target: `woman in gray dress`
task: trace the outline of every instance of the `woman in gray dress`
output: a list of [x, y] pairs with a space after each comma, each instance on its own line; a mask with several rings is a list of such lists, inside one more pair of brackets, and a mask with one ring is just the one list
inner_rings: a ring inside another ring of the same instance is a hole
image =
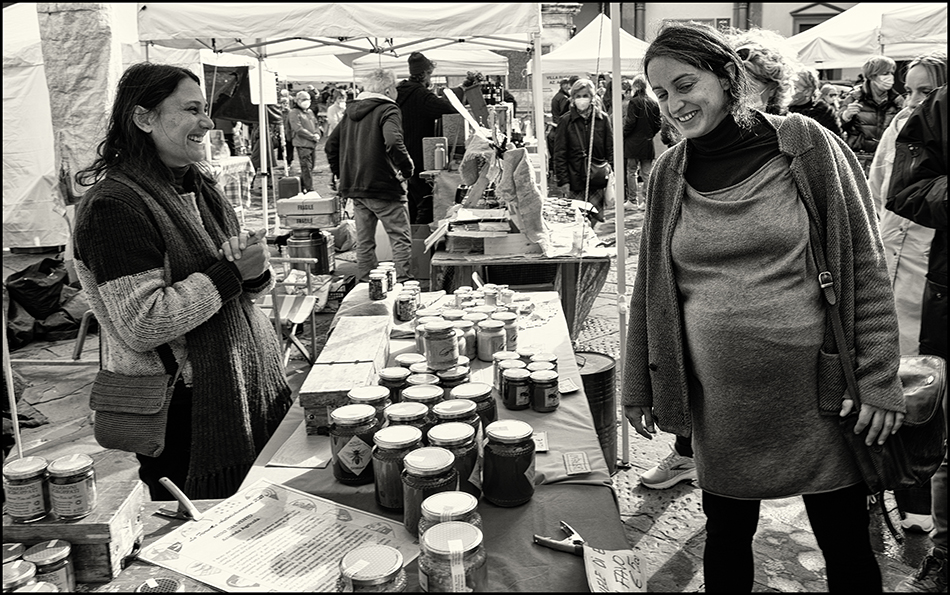
[[856, 431], [866, 433], [866, 443], [883, 443], [902, 423], [904, 405], [897, 373], [899, 358], [896, 316], [868, 187], [855, 157], [842, 141], [812, 120], [799, 115], [773, 116], [751, 109], [754, 99], [743, 61], [720, 33], [706, 26], [674, 24], [661, 31], [648, 50], [643, 63], [663, 114], [686, 140], [659, 157], [649, 187], [638, 270], [631, 303], [623, 398], [626, 416], [639, 434], [651, 439], [656, 422], [663, 430], [691, 437], [707, 523], [704, 569], [706, 591], [751, 591], [753, 580], [752, 544], [761, 500], [801, 495], [826, 565], [830, 590], [881, 591], [881, 575], [868, 536], [867, 490], [839, 429], [837, 418], [852, 411], [817, 280], [817, 269], [809, 245], [809, 218], [821, 227], [849, 342], [855, 351], [856, 374], [863, 397]]

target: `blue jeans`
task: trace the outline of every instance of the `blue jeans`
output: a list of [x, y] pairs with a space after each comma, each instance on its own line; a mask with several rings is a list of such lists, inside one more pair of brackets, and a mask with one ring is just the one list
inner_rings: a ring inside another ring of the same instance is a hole
[[410, 279], [411, 239], [408, 200], [404, 197], [400, 200], [365, 198], [351, 198], [354, 205], [354, 218], [356, 223], [357, 243], [357, 259], [360, 282], [368, 281], [370, 271], [377, 266], [375, 233], [377, 228], [377, 221], [381, 221], [390, 241], [397, 274], [397, 280], [401, 282]]

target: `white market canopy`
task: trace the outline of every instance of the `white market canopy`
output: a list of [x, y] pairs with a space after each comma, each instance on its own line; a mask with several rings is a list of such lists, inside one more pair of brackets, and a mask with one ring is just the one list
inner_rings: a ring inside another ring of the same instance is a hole
[[[609, 17], [601, 13], [567, 42], [543, 57], [542, 69], [544, 73], [571, 74], [596, 74], [609, 71], [612, 63], [611, 24]], [[642, 60], [649, 44], [620, 29], [620, 51], [621, 75], [631, 75], [642, 72]], [[532, 73], [532, 66], [529, 62], [528, 73]]]
[[943, 3], [875, 3], [865, 2], [856, 5], [842, 13], [804, 32], [790, 37], [787, 42], [798, 54], [800, 60], [806, 65], [822, 69], [851, 68], [860, 67], [872, 56], [885, 55], [895, 60], [909, 60], [921, 54], [938, 49], [947, 50], [947, 5]]
[[346, 65], [336, 55], [307, 55], [295, 56], [287, 55], [283, 56], [266, 58], [264, 62], [267, 70], [277, 73], [280, 80], [294, 80], [340, 82], [348, 82], [354, 79], [354, 69]]
[[[485, 75], [504, 76], [509, 73], [507, 57], [488, 50], [470, 49], [457, 49], [454, 46], [423, 51], [424, 55], [435, 63], [435, 75], [464, 75], [471, 71], [478, 71]], [[402, 51], [398, 57], [381, 54], [368, 54], [355, 59], [352, 64], [353, 73], [357, 80], [368, 74], [372, 69], [381, 68], [394, 70], [397, 78], [405, 78], [409, 77], [408, 64], [409, 52]]]

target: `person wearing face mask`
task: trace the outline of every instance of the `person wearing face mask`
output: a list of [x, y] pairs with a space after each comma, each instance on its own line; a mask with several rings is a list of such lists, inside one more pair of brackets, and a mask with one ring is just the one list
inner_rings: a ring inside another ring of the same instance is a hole
[[327, 135], [331, 134], [333, 130], [340, 122], [345, 112], [346, 104], [345, 94], [340, 89], [333, 89], [331, 97], [331, 103], [327, 110]]
[[814, 69], [802, 66], [796, 74], [794, 85], [794, 90], [788, 110], [793, 113], [799, 113], [815, 120], [840, 137], [842, 133], [833, 109], [828, 103], [821, 102], [816, 99], [818, 84], [818, 78], [817, 73]]
[[316, 117], [311, 110], [312, 101], [310, 94], [306, 91], [300, 91], [295, 95], [296, 105], [290, 111], [289, 118], [293, 141], [293, 145], [296, 151], [300, 168], [301, 189], [305, 193], [313, 190], [312, 172], [314, 161], [314, 150], [320, 138]]
[[[886, 56], [873, 56], [863, 65], [862, 72], [865, 80], [861, 85], [853, 89], [841, 102], [840, 116], [843, 130], [847, 135], [847, 143], [857, 153], [874, 154], [882, 135], [898, 112], [903, 108], [904, 98], [893, 89], [896, 66], [894, 60]], [[870, 161], [870, 156], [865, 160]]]
[[556, 131], [553, 158], [557, 184], [571, 199], [589, 202], [597, 209], [590, 214], [592, 226], [604, 220], [604, 203], [606, 182], [599, 185], [590, 172], [600, 164], [605, 164], [608, 169], [613, 161], [613, 141], [611, 127], [608, 117], [595, 103], [596, 93], [591, 79], [578, 79], [571, 88], [571, 107], [560, 119]]

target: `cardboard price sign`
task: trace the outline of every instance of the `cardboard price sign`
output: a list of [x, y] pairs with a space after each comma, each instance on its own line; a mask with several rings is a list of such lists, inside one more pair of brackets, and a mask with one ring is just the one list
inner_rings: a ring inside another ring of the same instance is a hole
[[611, 551], [594, 548], [585, 544], [584, 552], [585, 569], [591, 593], [604, 593], [613, 592], [636, 593], [645, 592], [645, 584], [639, 558], [632, 550], [619, 550]]

